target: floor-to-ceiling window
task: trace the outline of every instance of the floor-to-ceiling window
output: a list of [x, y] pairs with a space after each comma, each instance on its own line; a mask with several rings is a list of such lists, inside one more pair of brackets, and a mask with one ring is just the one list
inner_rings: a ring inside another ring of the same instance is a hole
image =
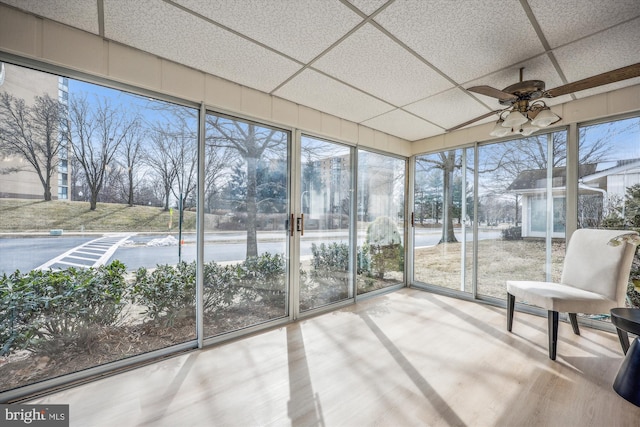
[[212, 336], [286, 316], [288, 312], [288, 288], [287, 284], [288, 256], [289, 171], [290, 133], [282, 130], [235, 118], [209, 113], [206, 117], [206, 129], [204, 157], [204, 177], [205, 187], [203, 204], [204, 214], [204, 281], [203, 304], [205, 336]]
[[357, 202], [357, 225], [358, 231], [357, 242], [357, 293], [361, 294], [386, 287], [404, 283], [404, 257], [405, 198], [406, 160], [391, 156], [360, 149], [358, 153]]
[[[640, 117], [636, 117], [580, 126], [578, 128], [578, 149], [579, 167], [577, 224], [578, 228], [640, 229]], [[630, 281], [627, 294], [629, 306], [640, 307], [640, 293]], [[631, 278], [637, 281], [640, 277], [639, 263], [636, 254], [631, 273]]]
[[300, 238], [300, 310], [304, 311], [353, 297], [353, 260], [351, 248], [351, 235], [353, 195], [353, 169], [354, 148], [339, 144], [302, 135], [301, 146], [301, 187], [300, 194], [303, 232]]
[[566, 131], [560, 131], [458, 149], [453, 149], [417, 156], [415, 162], [413, 205], [413, 263], [414, 283], [440, 287], [486, 297], [505, 299], [505, 281], [514, 279], [543, 280], [559, 280], [564, 254], [564, 238], [566, 219]]
[[6, 77], [0, 89], [1, 170], [0, 233], [0, 392], [195, 340], [195, 225], [198, 109], [65, 78], [64, 92], [59, 91], [60, 77], [6, 63]]
[[566, 132], [561, 131], [478, 146], [478, 183], [477, 226], [478, 230], [477, 255], [477, 294], [505, 299], [505, 280], [559, 280], [564, 256], [565, 209], [566, 187]]
[[[191, 107], [66, 78], [64, 98], [60, 97], [58, 76], [7, 64], [7, 77], [1, 89], [2, 173], [0, 205], [3, 215], [0, 269], [5, 274], [0, 284], [1, 393], [120, 360], [118, 366], [177, 350], [196, 347], [199, 339], [216, 337], [292, 316], [290, 311], [304, 312], [353, 298], [356, 294], [404, 284], [406, 159], [307, 136], [292, 142], [292, 131]], [[299, 153], [299, 182], [292, 178], [292, 152]], [[291, 192], [295, 183], [300, 211], [292, 218]], [[291, 252], [299, 256], [295, 271], [290, 270]], [[359, 161], [358, 191], [356, 187], [356, 157]], [[202, 277], [201, 298], [196, 298]]]
[[418, 156], [415, 161], [414, 198], [412, 229], [414, 234], [413, 263], [414, 281], [459, 291], [471, 292], [472, 280], [473, 244], [473, 148], [465, 148]]

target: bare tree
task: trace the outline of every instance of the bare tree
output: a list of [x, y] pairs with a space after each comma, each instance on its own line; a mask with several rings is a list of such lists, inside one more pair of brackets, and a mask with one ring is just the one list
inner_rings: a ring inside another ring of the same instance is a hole
[[144, 154], [143, 144], [144, 136], [142, 129], [139, 122], [136, 122], [127, 133], [123, 139], [121, 147], [121, 155], [122, 161], [127, 172], [126, 175], [126, 191], [125, 189], [127, 203], [130, 207], [134, 205], [134, 197], [136, 169], [139, 165], [139, 161]]
[[172, 139], [169, 131], [158, 124], [151, 132], [150, 136], [151, 146], [145, 157], [145, 161], [151, 168], [154, 174], [157, 176], [161, 186], [162, 192], [163, 207], [165, 211], [169, 210], [170, 197], [174, 181], [177, 173], [174, 163], [171, 158], [171, 154], [169, 148]]
[[[486, 161], [481, 167], [480, 174], [489, 174], [492, 178], [486, 182], [486, 186], [491, 194], [504, 195], [509, 185], [522, 173], [529, 170], [546, 170], [550, 163], [554, 170], [565, 167], [567, 158], [566, 132], [554, 132], [553, 133], [520, 138], [498, 144], [487, 146], [486, 150], [491, 150], [488, 155], [484, 157]], [[582, 127], [579, 131], [579, 165], [599, 163], [610, 149], [613, 137], [619, 133], [611, 124], [605, 132], [600, 132], [598, 136], [587, 141], [586, 135], [588, 128]], [[519, 214], [520, 194], [513, 193], [515, 212], [514, 218], [517, 224]]]
[[247, 186], [246, 190], [247, 238], [247, 249], [246, 254], [247, 258], [258, 256], [257, 239], [257, 213], [258, 209], [257, 190], [258, 183], [257, 178], [259, 161], [268, 153], [282, 155], [286, 152], [286, 144], [287, 134], [279, 130], [263, 127], [250, 123], [242, 122], [212, 115], [207, 115], [207, 124], [212, 131], [206, 138], [208, 146], [214, 149], [225, 148], [233, 149], [244, 161], [246, 169], [246, 178]]
[[101, 99], [96, 97], [95, 102], [89, 103], [84, 95], [71, 99], [69, 114], [69, 132], [74, 154], [84, 173], [89, 191], [90, 210], [95, 210], [99, 194], [103, 187], [108, 166], [111, 165], [118, 149], [131, 129], [135, 127], [138, 120], [136, 116], [131, 117], [130, 113], [119, 108], [113, 107], [108, 99]]
[[[43, 188], [44, 200], [49, 202], [52, 198], [51, 189], [52, 176], [56, 172], [60, 159], [59, 155], [66, 142], [60, 133], [61, 118], [63, 117], [64, 107], [60, 102], [46, 94], [34, 98], [35, 102], [32, 106], [28, 106], [23, 99], [18, 98], [4, 91], [0, 96], [0, 139], [3, 151], [17, 154], [26, 160], [37, 174]], [[16, 172], [22, 170], [18, 168], [11, 168], [3, 171], [3, 174]]]
[[428, 167], [438, 169], [442, 171], [443, 194], [443, 222], [442, 235], [439, 243], [450, 243], [457, 242], [454, 232], [453, 219], [454, 219], [453, 190], [454, 181], [453, 176], [455, 170], [461, 168], [461, 157], [456, 155], [456, 150], [451, 150], [438, 153], [435, 155], [418, 158], [417, 165], [426, 169]]
[[215, 201], [219, 195], [221, 189], [218, 183], [225, 172], [225, 170], [232, 161], [233, 153], [228, 149], [222, 148], [217, 150], [215, 149], [206, 150], [205, 156], [205, 192], [206, 208], [211, 211], [215, 205]]
[[[179, 202], [179, 206], [184, 210], [189, 203], [195, 205], [196, 197], [195, 191], [197, 186], [198, 152], [198, 136], [197, 132], [198, 110], [168, 103], [149, 102], [147, 108], [158, 112], [156, 122], [152, 127], [154, 132], [153, 145], [161, 152], [151, 153], [148, 157], [149, 163], [161, 169], [156, 171], [164, 185], [165, 193], [165, 207], [167, 210], [171, 193]], [[208, 159], [205, 159], [205, 168], [209, 166]]]
[[171, 187], [174, 197], [180, 201], [180, 205], [184, 210], [185, 206], [185, 202], [196, 188], [197, 184], [197, 140], [192, 136], [181, 132], [178, 134], [170, 134], [168, 140], [170, 142], [166, 148], [169, 155], [169, 159], [175, 172], [175, 185]]

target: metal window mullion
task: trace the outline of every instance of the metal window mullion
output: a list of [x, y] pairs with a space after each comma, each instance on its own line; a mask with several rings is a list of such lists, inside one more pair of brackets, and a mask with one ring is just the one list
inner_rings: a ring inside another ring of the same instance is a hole
[[[301, 286], [300, 265], [300, 248], [301, 240], [299, 231], [292, 234], [288, 232], [288, 260], [289, 272], [288, 276], [289, 304], [289, 317], [292, 319], [298, 319], [300, 315], [300, 290]], [[301, 131], [296, 129], [293, 133], [294, 137], [290, 144], [290, 165], [289, 174], [290, 190], [289, 197], [290, 199], [288, 217], [290, 222], [292, 213], [297, 219], [297, 212], [302, 212], [301, 195], [302, 165], [302, 151], [301, 147], [302, 143], [302, 135]], [[289, 224], [289, 227], [295, 227], [295, 225]]]
[[547, 177], [546, 190], [547, 194], [546, 201], [546, 225], [545, 248], [545, 273], [546, 281], [551, 281], [551, 264], [552, 242], [552, 237], [554, 225], [553, 188], [553, 168], [554, 164], [553, 153], [553, 140], [552, 133], [548, 133], [546, 136], [547, 140]]
[[205, 132], [206, 110], [204, 102], [201, 102], [199, 113], [198, 134], [197, 200], [196, 213], [197, 211], [196, 234], [197, 249], [196, 258], [196, 335], [198, 348], [202, 348], [204, 340], [204, 308], [203, 304], [204, 280], [204, 219], [205, 169]]
[[359, 194], [358, 191], [358, 165], [359, 151], [356, 147], [352, 147], [350, 153], [351, 162], [350, 166], [351, 172], [351, 186], [352, 190], [351, 205], [352, 214], [350, 222], [349, 245], [349, 258], [351, 285], [351, 291], [354, 299], [357, 303], [359, 297], [357, 287], [357, 247], [358, 243], [357, 241], [358, 229], [357, 231], [358, 203]]
[[461, 167], [462, 171], [461, 184], [461, 218], [462, 216], [461, 235], [462, 239], [461, 246], [461, 256], [460, 263], [461, 261], [460, 289], [463, 293], [465, 290], [466, 272], [465, 265], [467, 244], [466, 246], [466, 187], [467, 169], [466, 160], [467, 162], [466, 151], [463, 147], [461, 155]]
[[416, 156], [414, 155], [409, 160], [406, 187], [406, 191], [405, 204], [407, 208], [405, 211], [405, 218], [409, 218], [409, 221], [404, 220], [406, 225], [405, 230], [405, 285], [408, 286], [414, 283], [415, 255], [415, 196]]
[[569, 238], [577, 228], [578, 214], [578, 207], [579, 155], [578, 127], [575, 123], [571, 123], [568, 128], [566, 145], [567, 143], [566, 178], [566, 209], [565, 242], [568, 243]]
[[473, 299], [477, 299], [478, 295], [478, 227], [478, 204], [479, 206], [478, 197], [479, 171], [478, 167], [479, 165], [479, 146], [477, 142], [474, 145], [474, 174], [473, 178], [474, 182], [473, 201], [474, 210], [473, 215], [473, 248], [472, 271], [472, 295]]

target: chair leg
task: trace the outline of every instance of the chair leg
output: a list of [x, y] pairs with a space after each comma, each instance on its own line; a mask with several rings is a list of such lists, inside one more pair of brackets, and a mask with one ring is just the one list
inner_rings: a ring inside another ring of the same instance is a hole
[[620, 343], [624, 354], [626, 355], [628, 351], [630, 346], [629, 342], [628, 333], [620, 328], [616, 328]]
[[508, 293], [507, 294], [507, 329], [510, 333], [512, 330], [513, 318], [514, 312], [515, 300], [515, 296]]
[[557, 340], [558, 332], [558, 318], [559, 320], [558, 312], [549, 310], [548, 312], [549, 344], [549, 357], [552, 361], [556, 359]]
[[578, 327], [577, 317], [576, 313], [568, 313], [569, 317], [573, 330], [574, 334], [579, 335], [580, 335], [579, 326]]

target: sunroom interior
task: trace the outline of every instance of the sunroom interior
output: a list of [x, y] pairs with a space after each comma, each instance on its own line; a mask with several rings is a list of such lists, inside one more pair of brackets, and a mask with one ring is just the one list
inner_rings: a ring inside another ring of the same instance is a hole
[[[559, 281], [566, 243], [578, 228], [640, 229], [640, 78], [637, 73], [608, 80], [611, 72], [640, 63], [640, 3], [636, 0], [597, 1], [531, 0], [466, 2], [401, 0], [216, 0], [74, 1], [0, 0], [1, 198], [0, 246], [2, 250], [0, 403], [68, 405], [72, 425], [636, 425], [640, 409], [617, 394], [611, 386], [624, 356], [608, 314], [579, 315], [580, 337], [561, 323], [556, 361], [547, 358], [547, 313], [521, 302], [512, 334], [506, 330], [506, 280]], [[48, 200], [42, 175], [18, 148], [41, 129], [37, 117], [52, 96], [59, 122], [48, 135], [57, 141]], [[511, 85], [532, 80], [545, 85], [527, 104], [555, 118], [527, 132], [517, 125], [495, 134], [513, 105], [501, 98]], [[599, 75], [596, 82], [552, 96], [553, 90]], [[627, 307], [640, 307], [640, 294], [630, 281]], [[484, 94], [468, 88], [495, 87]], [[635, 260], [630, 277], [640, 272]]]

